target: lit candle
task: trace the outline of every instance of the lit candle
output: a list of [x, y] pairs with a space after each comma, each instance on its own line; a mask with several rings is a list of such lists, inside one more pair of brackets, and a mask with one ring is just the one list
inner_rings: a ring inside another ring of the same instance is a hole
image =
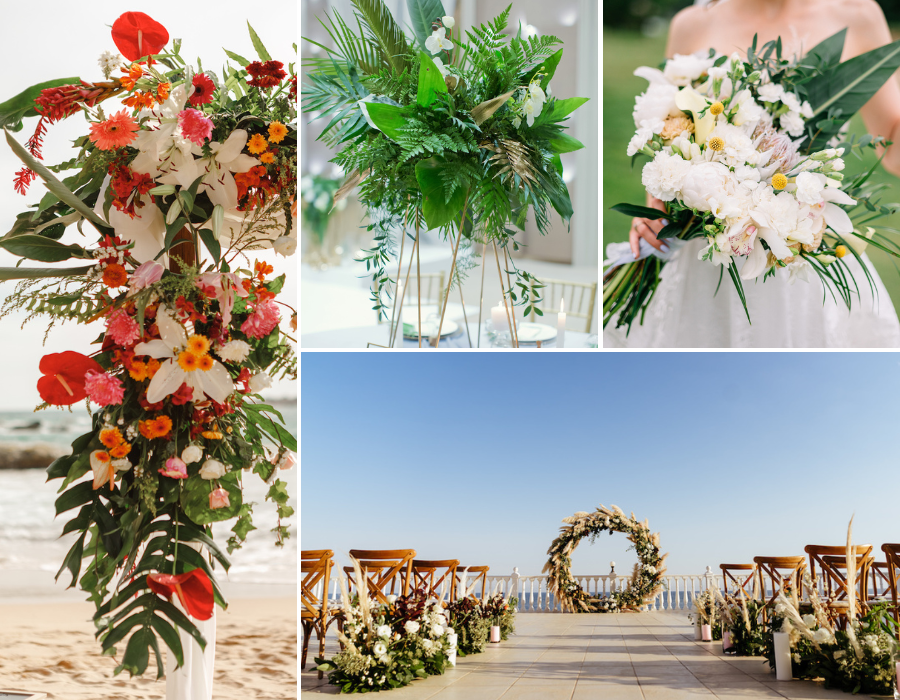
[[560, 305], [557, 321], [557, 348], [565, 348], [566, 315], [564, 308], [564, 300], [561, 298]]
[[497, 332], [508, 330], [509, 326], [505, 308], [502, 301], [495, 307], [492, 307], [491, 312], [491, 318], [494, 329]]

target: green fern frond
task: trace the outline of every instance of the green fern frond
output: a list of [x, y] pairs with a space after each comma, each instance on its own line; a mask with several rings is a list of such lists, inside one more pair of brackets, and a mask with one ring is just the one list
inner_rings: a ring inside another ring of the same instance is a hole
[[357, 17], [369, 41], [378, 48], [382, 65], [401, 73], [409, 66], [407, 56], [410, 50], [403, 30], [398, 26], [383, 0], [351, 0], [357, 11]]

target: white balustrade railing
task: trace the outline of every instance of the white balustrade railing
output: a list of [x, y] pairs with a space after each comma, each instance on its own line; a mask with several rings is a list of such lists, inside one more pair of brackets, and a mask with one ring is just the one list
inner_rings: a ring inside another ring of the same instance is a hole
[[[506, 597], [515, 596], [518, 600], [518, 612], [552, 613], [561, 612], [558, 600], [547, 591], [548, 579], [547, 575], [522, 576], [515, 567], [511, 575], [499, 576], [488, 576], [486, 580], [486, 590], [489, 595], [501, 593]], [[724, 584], [722, 575], [714, 573], [708, 566], [705, 573], [693, 575], [667, 575], [663, 577], [663, 588], [645, 608], [649, 611], [689, 611], [693, 609], [693, 601], [702, 592], [711, 588], [722, 590]], [[608, 575], [575, 575], [576, 579], [588, 594], [594, 596], [606, 596], [617, 591], [626, 590], [630, 576], [616, 574], [614, 570]], [[331, 577], [329, 599], [334, 603], [339, 603], [341, 596], [337, 577]], [[321, 593], [321, 582], [315, 592], [318, 597]], [[482, 591], [476, 590], [474, 595], [480, 595]]]

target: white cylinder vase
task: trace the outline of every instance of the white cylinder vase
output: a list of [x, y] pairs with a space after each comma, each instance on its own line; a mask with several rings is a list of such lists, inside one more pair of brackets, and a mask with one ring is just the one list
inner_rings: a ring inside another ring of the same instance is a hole
[[789, 681], [793, 679], [790, 640], [790, 634], [782, 632], [773, 632], [776, 676], [778, 681]]

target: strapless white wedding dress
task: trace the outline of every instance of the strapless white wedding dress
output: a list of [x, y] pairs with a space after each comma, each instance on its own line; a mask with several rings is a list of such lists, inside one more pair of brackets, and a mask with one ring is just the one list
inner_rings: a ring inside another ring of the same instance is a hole
[[836, 302], [813, 271], [808, 282], [798, 280], [791, 284], [787, 270], [779, 270], [774, 279], [743, 282], [750, 316], [749, 322], [727, 270], [717, 295], [713, 295], [719, 280], [719, 267], [698, 259], [698, 253], [706, 244], [705, 239], [694, 239], [683, 246], [663, 268], [660, 283], [645, 315], [643, 325], [634, 324], [626, 339], [626, 327], [615, 329], [613, 320], [603, 333], [603, 348], [869, 348], [900, 347], [900, 323], [888, 293], [868, 259], [863, 257], [874, 279], [876, 294], [874, 298], [864, 272], [855, 258], [848, 263], [859, 288], [859, 296], [853, 295], [850, 311], [836, 293]]

